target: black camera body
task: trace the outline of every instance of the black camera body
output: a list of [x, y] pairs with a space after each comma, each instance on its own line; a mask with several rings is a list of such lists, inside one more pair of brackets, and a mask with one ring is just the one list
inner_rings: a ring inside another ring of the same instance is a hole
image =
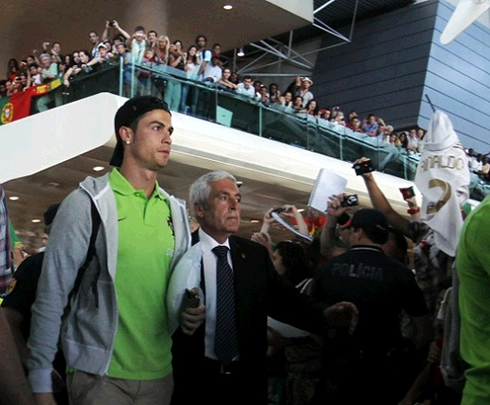
[[341, 202], [341, 206], [344, 207], [350, 207], [359, 205], [359, 201], [357, 193], [352, 195], [349, 195], [345, 196], [343, 200]]
[[115, 25], [115, 21], [114, 20], [110, 20], [109, 22], [109, 26], [112, 27], [116, 26]]
[[375, 170], [372, 164], [371, 160], [368, 160], [363, 162], [354, 164], [353, 167], [355, 169], [356, 175], [360, 175], [371, 172]]

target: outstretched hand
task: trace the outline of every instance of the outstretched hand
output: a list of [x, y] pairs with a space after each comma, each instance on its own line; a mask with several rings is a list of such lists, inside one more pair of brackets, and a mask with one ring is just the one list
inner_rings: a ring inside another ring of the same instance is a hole
[[283, 207], [284, 210], [283, 213], [286, 216], [295, 218], [296, 217], [301, 214], [298, 210], [296, 206], [291, 204], [285, 204]]
[[328, 218], [334, 217], [338, 219], [341, 215], [348, 211], [349, 209], [348, 207], [344, 207], [343, 208], [342, 203], [343, 198], [344, 200], [345, 194], [339, 194], [337, 195], [333, 195], [328, 197], [327, 215]]
[[257, 232], [252, 235], [251, 240], [262, 245], [266, 247], [268, 251], [272, 258], [273, 250], [273, 245], [271, 236], [268, 233], [264, 232]]
[[264, 246], [268, 248], [269, 249], [272, 245], [271, 236], [267, 233], [260, 232], [256, 232], [252, 234], [251, 240]]
[[276, 221], [275, 220], [271, 215], [271, 213], [274, 209], [274, 207], [273, 207], [269, 209], [265, 212], [263, 219], [263, 222], [267, 224], [271, 224]]
[[349, 334], [353, 334], [354, 331], [357, 326], [358, 322], [359, 314], [357, 307], [352, 303], [343, 301], [335, 304], [326, 308], [323, 313], [329, 325], [334, 327], [341, 326], [348, 326], [349, 330], [348, 329]]

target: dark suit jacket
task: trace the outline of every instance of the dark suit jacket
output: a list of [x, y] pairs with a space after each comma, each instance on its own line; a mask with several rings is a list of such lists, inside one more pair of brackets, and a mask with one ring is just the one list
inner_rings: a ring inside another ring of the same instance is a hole
[[[256, 405], [267, 403], [267, 368], [266, 361], [267, 339], [267, 315], [278, 320], [315, 333], [322, 334], [325, 323], [322, 312], [326, 304], [316, 302], [301, 294], [291, 285], [287, 283], [276, 273], [266, 248], [250, 240], [232, 236], [230, 242], [235, 285], [235, 294], [237, 313], [239, 348], [240, 358], [239, 362], [243, 383], [233, 403], [244, 403]], [[178, 330], [174, 335], [174, 344], [172, 349], [175, 386], [174, 404], [186, 404], [201, 398], [206, 386], [197, 387], [200, 376], [205, 373], [204, 354], [204, 324], [190, 337], [185, 335]]]

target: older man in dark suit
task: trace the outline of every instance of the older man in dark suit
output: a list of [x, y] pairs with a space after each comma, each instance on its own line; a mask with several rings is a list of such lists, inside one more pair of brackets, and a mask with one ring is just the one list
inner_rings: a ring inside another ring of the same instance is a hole
[[[168, 293], [169, 317], [181, 323], [174, 335], [173, 362], [175, 387], [173, 405], [188, 404], [195, 400], [217, 404], [267, 404], [266, 350], [267, 346], [267, 314], [278, 320], [321, 335], [328, 325], [351, 325], [352, 330], [357, 322], [357, 310], [353, 304], [343, 303], [327, 308], [325, 304], [319, 303], [299, 294], [293, 286], [285, 283], [275, 271], [266, 249], [252, 241], [231, 235], [239, 231], [241, 204], [241, 195], [235, 178], [227, 172], [219, 171], [205, 174], [190, 187], [190, 205], [199, 224], [199, 242], [190, 249], [174, 272], [174, 278], [192, 280], [191, 284], [181, 284], [181, 292], [197, 283], [191, 292], [199, 291], [200, 303], [198, 307], [185, 309], [182, 313], [176, 303], [175, 294]], [[176, 290], [179, 297], [179, 287], [171, 281], [171, 289]]]

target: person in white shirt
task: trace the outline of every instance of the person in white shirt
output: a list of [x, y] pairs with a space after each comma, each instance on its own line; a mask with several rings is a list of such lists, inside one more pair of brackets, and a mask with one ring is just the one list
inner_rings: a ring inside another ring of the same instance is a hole
[[253, 85], [253, 81], [251, 76], [247, 75], [243, 77], [243, 81], [238, 84], [238, 89], [243, 92], [247, 94], [253, 96], [251, 97], [255, 96], [255, 89]]
[[301, 81], [301, 87], [299, 93], [299, 94], [303, 99], [303, 109], [307, 105], [309, 101], [313, 99], [314, 97], [313, 93], [310, 91], [310, 87], [313, 85], [313, 81], [309, 78], [307, 77], [303, 77]]
[[210, 82], [215, 83], [219, 82], [219, 81], [222, 76], [222, 63], [219, 57], [214, 56], [211, 61], [211, 64], [209, 64], [205, 67], [203, 75], [205, 83], [206, 82]]
[[[200, 92], [199, 98], [200, 96], [199, 104], [200, 102], [200, 107], [199, 111], [202, 118], [212, 120], [214, 121], [216, 117], [216, 100], [215, 96], [214, 91], [210, 90], [206, 90], [208, 91]], [[222, 74], [222, 64], [221, 60], [217, 57], [213, 57], [210, 64], [207, 64], [204, 70], [203, 75], [203, 82], [209, 85], [214, 86], [218, 83], [221, 78]]]
[[408, 141], [408, 145], [407, 149], [412, 151], [414, 152], [418, 152], [419, 140], [415, 129], [411, 129], [409, 132]]

